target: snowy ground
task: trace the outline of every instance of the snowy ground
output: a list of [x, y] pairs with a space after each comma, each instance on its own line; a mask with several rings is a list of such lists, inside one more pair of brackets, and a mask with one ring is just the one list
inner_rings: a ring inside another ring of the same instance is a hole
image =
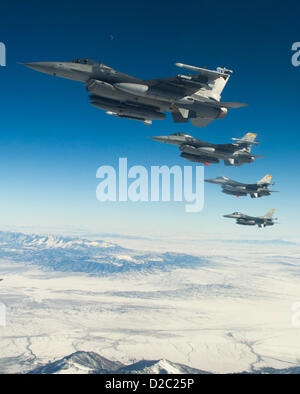
[[[32, 369], [39, 364], [58, 359], [79, 350], [96, 352], [112, 360], [118, 360], [126, 364], [144, 359], [167, 359], [206, 371], [227, 373], [255, 369], [265, 367], [284, 368], [300, 364], [300, 328], [292, 324], [293, 312], [292, 305], [300, 301], [300, 246], [295, 243], [270, 242], [259, 244], [243, 242], [190, 242], [176, 247], [170, 243], [159, 246], [157, 241], [147, 243], [147, 256], [155, 252], [155, 260], [160, 259], [156, 254], [172, 250], [199, 256], [206, 264], [193, 263], [182, 268], [174, 256], [174, 267], [170, 267], [169, 259], [164, 269], [165, 256], [161, 254], [161, 266], [155, 267], [144, 261], [139, 269], [132, 269], [132, 260], [139, 261], [136, 252], [116, 248], [114, 263], [122, 265], [122, 272], [91, 275], [86, 273], [62, 272], [58, 269], [57, 256], [68, 242], [68, 258], [72, 258], [69, 251], [79, 243], [61, 240], [55, 242], [36, 237], [32, 241], [20, 239], [17, 246], [10, 239], [1, 245], [0, 276], [0, 301], [7, 306], [6, 327], [0, 327], [0, 372], [18, 372]], [[50, 261], [55, 260], [55, 271], [49, 269], [49, 262], [38, 265], [41, 244]], [[93, 262], [97, 261], [98, 250], [93, 249]], [[28, 249], [35, 264], [28, 260]], [[95, 244], [89, 243], [86, 249], [95, 248]], [[100, 248], [111, 248], [105, 242]], [[82, 253], [87, 253], [90, 260], [92, 255], [84, 249]], [[125, 248], [126, 240], [119, 241]], [[129, 240], [131, 249], [134, 242]]]

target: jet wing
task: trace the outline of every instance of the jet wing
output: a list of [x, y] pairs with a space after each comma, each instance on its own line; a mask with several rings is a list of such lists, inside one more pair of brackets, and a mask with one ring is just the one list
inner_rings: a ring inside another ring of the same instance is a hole
[[[144, 83], [151, 87], [165, 90], [174, 91], [177, 93], [182, 92], [182, 96], [192, 95], [199, 90], [204, 87], [209, 88], [208, 84], [220, 78], [227, 80], [230, 76], [231, 71], [226, 69], [222, 70], [209, 70], [205, 68], [201, 68], [187, 65], [180, 63], [176, 63], [176, 67], [185, 68], [196, 72], [196, 74], [180, 75], [180, 74], [173, 77], [159, 79], [149, 80], [144, 80]], [[224, 103], [230, 107], [236, 103]]]
[[[195, 74], [182, 75], [180, 74], [173, 77], [150, 80], [144, 80], [143, 83], [152, 88], [165, 91], [171, 93], [175, 93], [176, 95], [181, 97], [190, 96], [197, 94], [197, 101], [207, 105], [219, 108], [240, 108], [248, 105], [243, 103], [226, 102], [222, 103], [212, 95], [213, 91], [216, 91], [215, 95], [219, 96], [224, 88], [229, 78], [232, 71], [225, 68], [218, 67], [217, 70], [210, 70], [203, 68], [187, 65], [180, 63], [176, 63], [176, 66], [190, 70], [195, 71]], [[193, 124], [197, 126], [206, 126], [209, 122], [204, 120], [200, 120], [200, 124]], [[200, 92], [204, 94], [199, 94]]]
[[173, 77], [159, 79], [149, 80], [144, 80], [143, 83], [150, 87], [154, 87], [165, 91], [175, 93], [183, 96], [181, 97], [189, 96], [200, 90], [202, 87], [206, 87], [209, 80], [206, 76], [196, 75], [192, 75], [182, 76], [178, 75]]
[[254, 217], [243, 214], [245, 215], [241, 216], [242, 219], [251, 220], [255, 220], [260, 219], [258, 217]]
[[236, 150], [233, 144], [229, 143], [230, 144], [216, 144], [215, 147], [216, 147], [218, 151], [232, 153]]
[[231, 179], [229, 177], [228, 180], [225, 182], [224, 183], [225, 187], [226, 185], [235, 186], [245, 186], [245, 184]]
[[244, 184], [233, 180], [227, 177], [222, 176], [214, 179], [208, 179], [204, 181], [211, 183], [220, 184], [223, 186], [229, 185], [232, 186], [244, 186]]

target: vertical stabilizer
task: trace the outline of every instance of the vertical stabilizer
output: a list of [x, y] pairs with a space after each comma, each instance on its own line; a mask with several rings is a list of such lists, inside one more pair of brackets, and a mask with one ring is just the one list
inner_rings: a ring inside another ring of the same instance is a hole
[[243, 136], [240, 140], [242, 142], [254, 142], [257, 136], [257, 134], [248, 132], [248, 133]]
[[261, 180], [257, 182], [259, 184], [257, 185], [266, 184], [270, 184], [271, 182], [272, 176], [267, 174], [267, 175], [264, 176]]
[[273, 216], [274, 215], [275, 209], [271, 209], [263, 216], [266, 218], [271, 219]]
[[241, 139], [233, 138], [231, 139], [238, 142], [236, 143], [242, 146], [240, 147], [244, 146], [248, 153], [252, 152], [251, 151], [251, 149], [253, 144], [257, 144], [257, 142], [255, 142], [255, 140], [257, 136], [257, 134], [248, 132], [248, 133], [243, 136]]
[[194, 93], [195, 95], [206, 96], [213, 99], [217, 101], [221, 101], [221, 95], [226, 85], [229, 80], [230, 76], [229, 74], [225, 74], [223, 75], [218, 77], [218, 78], [210, 80], [207, 84], [207, 87], [203, 88], [202, 88], [198, 91]]
[[[217, 67], [217, 70], [209, 70], [205, 68], [202, 68], [181, 63], [176, 63], [176, 66], [190, 70], [198, 73], [205, 78], [203, 82], [199, 81], [203, 83], [203, 86], [193, 94], [198, 95], [202, 97], [207, 97], [215, 100], [220, 101], [222, 92], [226, 85], [233, 71], [228, 69], [224, 67]], [[197, 78], [194, 79], [197, 80]]]

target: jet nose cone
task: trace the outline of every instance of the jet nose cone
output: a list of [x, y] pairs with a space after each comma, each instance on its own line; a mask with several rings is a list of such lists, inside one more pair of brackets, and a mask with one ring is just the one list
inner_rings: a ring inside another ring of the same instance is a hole
[[56, 64], [55, 62], [33, 62], [31, 63], [25, 63], [24, 65], [27, 67], [32, 69], [36, 71], [43, 72], [49, 74], [55, 74]]
[[205, 179], [204, 181], [208, 183], [216, 183], [214, 179]]
[[156, 136], [152, 137], [149, 137], [152, 139], [156, 141], [162, 142], [166, 142], [165, 143], [169, 141], [169, 137], [167, 136]]

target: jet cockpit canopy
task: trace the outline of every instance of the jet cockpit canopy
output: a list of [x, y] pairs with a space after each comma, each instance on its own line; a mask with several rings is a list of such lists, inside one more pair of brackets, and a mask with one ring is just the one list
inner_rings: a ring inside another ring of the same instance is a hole
[[72, 60], [69, 62], [74, 63], [81, 64], [94, 65], [98, 65], [101, 63], [99, 62], [91, 59], [85, 58], [79, 58], [77, 59]]
[[176, 136], [189, 137], [191, 136], [185, 133], [180, 132], [176, 132], [176, 133], [171, 134], [174, 136]]

